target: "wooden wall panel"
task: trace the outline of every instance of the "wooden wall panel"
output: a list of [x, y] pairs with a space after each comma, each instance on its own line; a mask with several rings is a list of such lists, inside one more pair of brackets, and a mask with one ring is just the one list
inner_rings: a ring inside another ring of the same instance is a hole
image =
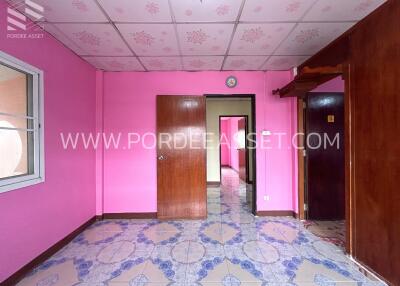
[[395, 0], [388, 3], [357, 27], [350, 36], [350, 91], [352, 102], [352, 143], [354, 147], [352, 157], [352, 163], [354, 170], [354, 241], [353, 254], [355, 258], [382, 276], [394, 285], [400, 285], [400, 189], [398, 180], [400, 173], [400, 1]]

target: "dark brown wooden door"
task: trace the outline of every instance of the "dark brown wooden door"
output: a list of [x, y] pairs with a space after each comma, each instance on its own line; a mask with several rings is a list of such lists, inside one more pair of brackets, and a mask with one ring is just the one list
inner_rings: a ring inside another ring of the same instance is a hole
[[306, 171], [307, 175], [306, 185], [307, 189], [308, 213], [308, 218], [316, 220], [340, 220], [345, 218], [345, 196], [344, 173], [344, 95], [341, 93], [309, 93], [307, 98], [306, 121], [306, 131], [307, 167]]
[[239, 146], [238, 150], [239, 162], [239, 175], [240, 179], [246, 182], [248, 181], [247, 178], [247, 164], [246, 147], [246, 143], [245, 145], [246, 139], [246, 120], [245, 118], [241, 118], [238, 122], [238, 135], [245, 138], [240, 138], [243, 140], [238, 140], [245, 144], [244, 146]]
[[[206, 125], [205, 98], [201, 96], [166, 96], [162, 95], [157, 97], [157, 136], [158, 140], [157, 159], [157, 200], [158, 204], [157, 209], [158, 217], [162, 219], [183, 218], [206, 218], [206, 158], [205, 139]], [[167, 144], [169, 137], [171, 144]]]

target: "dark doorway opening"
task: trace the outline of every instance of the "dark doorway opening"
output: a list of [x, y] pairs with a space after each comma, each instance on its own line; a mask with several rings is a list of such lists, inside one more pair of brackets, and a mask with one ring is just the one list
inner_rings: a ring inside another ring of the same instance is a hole
[[345, 198], [345, 170], [344, 113], [344, 93], [330, 92], [309, 92], [305, 98], [304, 121], [305, 144], [304, 181], [304, 186], [305, 216], [307, 220], [306, 227], [309, 227], [311, 231], [318, 235], [328, 239], [339, 246], [344, 248], [346, 239], [345, 219], [346, 213]]
[[345, 216], [344, 149], [344, 93], [308, 93], [307, 98], [305, 117], [306, 151], [306, 178], [305, 182], [306, 186], [307, 218], [315, 220], [343, 220]]

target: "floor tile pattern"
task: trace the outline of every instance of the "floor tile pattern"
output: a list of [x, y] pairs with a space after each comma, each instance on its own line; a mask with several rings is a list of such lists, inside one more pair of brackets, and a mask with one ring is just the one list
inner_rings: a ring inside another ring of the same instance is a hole
[[345, 248], [345, 221], [304, 221], [303, 223], [305, 228], [315, 235], [321, 238], [322, 240], [330, 242], [336, 245], [344, 250]]
[[18, 285], [57, 286], [77, 285], [84, 286], [117, 286], [206, 285], [211, 286], [222, 285], [229, 286], [246, 285], [250, 286], [267, 285], [378, 285], [378, 282], [370, 280], [359, 271], [337, 246], [313, 234], [298, 220], [285, 217], [255, 217], [251, 215], [246, 198], [246, 184], [239, 180], [236, 173], [228, 169], [224, 169], [222, 186], [208, 189], [208, 218], [204, 220], [183, 220], [169, 221], [147, 220], [106, 220], [95, 223], [60, 251], [22, 280]]

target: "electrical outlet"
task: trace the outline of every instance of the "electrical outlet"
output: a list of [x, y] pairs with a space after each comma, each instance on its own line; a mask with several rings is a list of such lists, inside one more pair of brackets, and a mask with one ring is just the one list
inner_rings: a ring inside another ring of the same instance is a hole
[[271, 198], [267, 195], [264, 196], [264, 201], [269, 201], [270, 199]]

